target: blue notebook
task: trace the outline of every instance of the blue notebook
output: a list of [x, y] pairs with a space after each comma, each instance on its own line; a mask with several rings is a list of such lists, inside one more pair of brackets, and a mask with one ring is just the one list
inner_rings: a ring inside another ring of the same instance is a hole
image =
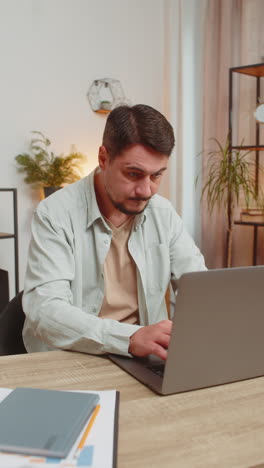
[[98, 404], [99, 398], [98, 394], [66, 391], [37, 389], [31, 388], [15, 388], [0, 404], [0, 451], [28, 454], [43, 456], [65, 458], [69, 452], [95, 407]]

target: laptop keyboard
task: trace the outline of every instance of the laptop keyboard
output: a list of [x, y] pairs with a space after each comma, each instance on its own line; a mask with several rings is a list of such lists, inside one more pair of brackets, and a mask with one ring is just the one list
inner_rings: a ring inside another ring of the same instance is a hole
[[155, 373], [162, 377], [163, 377], [165, 366], [165, 364], [152, 364], [148, 363], [150, 364], [146, 364], [145, 367]]

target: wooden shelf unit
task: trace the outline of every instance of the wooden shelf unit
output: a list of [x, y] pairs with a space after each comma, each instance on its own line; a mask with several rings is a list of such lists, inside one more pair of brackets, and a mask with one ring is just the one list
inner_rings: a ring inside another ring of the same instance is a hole
[[[230, 147], [230, 151], [235, 150], [255, 151], [255, 181], [257, 194], [259, 189], [259, 152], [264, 150], [264, 143], [260, 143], [260, 124], [256, 120], [255, 135], [255, 142], [249, 145], [233, 145], [232, 135], [233, 131], [233, 88], [234, 82], [233, 78], [235, 73], [251, 76], [255, 78], [256, 92], [256, 106], [259, 105], [260, 93], [261, 90], [260, 83], [261, 78], [264, 77], [264, 63], [250, 65], [230, 68], [229, 71], [229, 127]], [[258, 227], [264, 227], [264, 223], [255, 221], [248, 221], [236, 220], [234, 224], [244, 226], [253, 226], [253, 242], [252, 265], [257, 265]]]
[[229, 127], [230, 149], [231, 151], [235, 149], [241, 149], [251, 151], [255, 151], [256, 154], [255, 159], [256, 167], [255, 171], [256, 191], [258, 191], [259, 181], [259, 152], [264, 150], [264, 143], [260, 143], [260, 125], [256, 120], [255, 135], [255, 140], [252, 144], [243, 146], [233, 145], [233, 139], [232, 141], [233, 131], [233, 102], [234, 74], [238, 73], [246, 75], [251, 76], [255, 78], [256, 88], [256, 107], [259, 103], [261, 87], [260, 89], [260, 81], [263, 76], [264, 78], [264, 63], [256, 64], [238, 67], [234, 67], [229, 69]]

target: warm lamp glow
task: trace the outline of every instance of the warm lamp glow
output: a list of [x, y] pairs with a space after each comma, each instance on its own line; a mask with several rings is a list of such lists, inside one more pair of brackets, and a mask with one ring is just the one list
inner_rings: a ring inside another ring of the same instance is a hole
[[86, 176], [90, 173], [96, 168], [98, 164], [97, 159], [96, 160], [90, 161], [90, 160], [83, 164], [82, 168], [80, 170], [81, 176], [82, 178]]

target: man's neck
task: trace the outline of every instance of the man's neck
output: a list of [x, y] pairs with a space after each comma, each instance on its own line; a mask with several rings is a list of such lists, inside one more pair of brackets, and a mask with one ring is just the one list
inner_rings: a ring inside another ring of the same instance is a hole
[[112, 223], [115, 227], [119, 227], [125, 223], [128, 219], [133, 218], [131, 217], [133, 216], [124, 214], [115, 209], [114, 210], [113, 212], [106, 214], [100, 209], [100, 205], [99, 208], [104, 217]]
[[113, 205], [105, 191], [105, 190], [100, 172], [99, 173], [95, 173], [94, 178], [94, 183], [95, 193], [99, 209], [103, 216], [109, 220], [115, 227], [118, 227], [125, 223], [128, 219], [134, 216], [123, 213], [113, 206]]

